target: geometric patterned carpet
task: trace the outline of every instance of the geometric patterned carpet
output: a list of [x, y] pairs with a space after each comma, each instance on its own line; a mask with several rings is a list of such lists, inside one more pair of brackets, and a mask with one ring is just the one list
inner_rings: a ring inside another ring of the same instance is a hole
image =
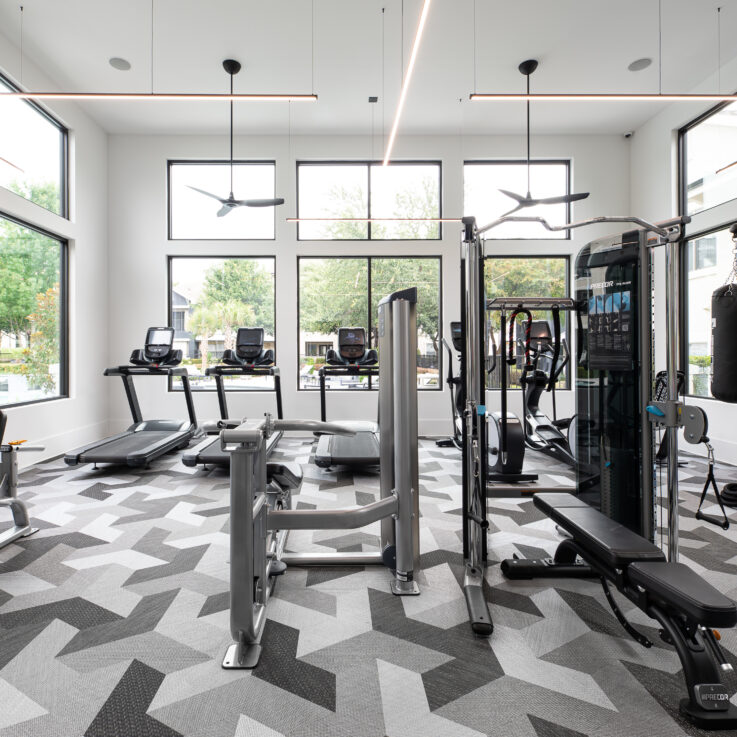
[[[495, 630], [490, 639], [476, 639], [471, 632], [461, 588], [460, 453], [423, 439], [420, 450], [422, 568], [419, 597], [394, 598], [389, 591], [390, 573], [383, 568], [291, 569], [280, 579], [270, 602], [261, 663], [255, 671], [222, 670], [220, 663], [230, 639], [228, 620], [228, 478], [223, 471], [186, 468], [174, 454], [145, 469], [66, 467], [61, 460], [40, 464], [21, 475], [21, 492], [39, 532], [0, 551], [0, 737], [463, 737], [486, 735], [502, 737], [671, 737], [702, 734], [679, 719], [676, 705], [685, 692], [677, 656], [658, 637], [652, 621], [619, 597], [624, 612], [655, 644], [649, 651], [629, 639], [611, 613], [598, 583], [579, 580], [508, 582], [502, 576], [497, 562], [516, 553], [527, 557], [553, 553], [559, 539], [553, 525], [526, 498], [490, 499], [488, 594]], [[681, 558], [728, 596], [737, 597], [737, 536], [693, 520], [705, 464], [692, 460], [682, 472]], [[283, 438], [275, 457], [303, 463], [305, 482], [296, 501], [301, 508], [364, 505], [376, 498], [377, 473], [324, 472], [309, 463], [312, 442], [305, 438]], [[377, 524], [359, 531], [294, 532], [287, 547], [297, 550], [375, 550]], [[570, 478], [568, 471], [535, 453], [530, 462], [554, 478]], [[728, 630], [721, 641], [737, 666], [737, 635]], [[720, 481], [737, 479], [737, 469], [719, 468]]]

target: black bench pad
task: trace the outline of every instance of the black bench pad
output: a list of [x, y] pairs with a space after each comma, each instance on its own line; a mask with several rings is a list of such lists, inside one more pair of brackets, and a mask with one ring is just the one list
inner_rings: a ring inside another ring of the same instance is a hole
[[535, 505], [547, 514], [550, 518], [573, 536], [575, 542], [582, 548], [611, 569], [622, 569], [637, 561], [666, 561], [663, 552], [656, 546], [617, 522], [612, 520], [575, 497], [567, 494], [535, 494], [534, 499]]
[[684, 564], [671, 562], [663, 563], [637, 562], [629, 566], [627, 573], [630, 583], [643, 587], [656, 602], [660, 601], [667, 607], [675, 608], [693, 622], [709, 627], [733, 627], [737, 622], [737, 605], [702, 578], [695, 571]]

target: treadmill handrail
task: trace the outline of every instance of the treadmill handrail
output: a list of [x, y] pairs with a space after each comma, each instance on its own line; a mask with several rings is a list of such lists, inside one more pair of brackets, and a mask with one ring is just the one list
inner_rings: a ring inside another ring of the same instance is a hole
[[188, 370], [184, 367], [148, 366], [126, 365], [119, 365], [121, 366], [112, 367], [105, 369], [103, 376], [144, 376], [148, 375], [157, 376], [188, 376]]
[[261, 367], [256, 365], [245, 364], [241, 366], [223, 365], [218, 365], [207, 368], [205, 372], [206, 376], [221, 376], [256, 375], [275, 376], [280, 374], [279, 368], [275, 366], [265, 367]]
[[350, 364], [348, 365], [324, 365], [319, 369], [318, 374], [323, 376], [338, 375], [361, 376], [379, 376], [379, 366], [376, 364], [370, 365]]

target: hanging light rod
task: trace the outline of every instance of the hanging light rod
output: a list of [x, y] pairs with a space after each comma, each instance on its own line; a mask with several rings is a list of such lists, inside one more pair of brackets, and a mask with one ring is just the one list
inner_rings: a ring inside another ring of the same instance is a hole
[[529, 93], [471, 93], [468, 98], [472, 101], [488, 101], [499, 102], [522, 101], [578, 101], [582, 102], [591, 101], [618, 101], [695, 102], [703, 101], [712, 102], [730, 102], [737, 101], [737, 94], [697, 93], [692, 94], [686, 93]]
[[0, 92], [0, 99], [41, 100], [115, 100], [138, 101], [198, 101], [269, 102], [313, 102], [318, 100], [318, 96], [314, 94], [287, 94], [243, 93], [137, 93], [115, 92], [18, 92]]
[[291, 218], [286, 218], [286, 222], [290, 223], [309, 222], [356, 222], [360, 223], [367, 222], [405, 222], [458, 223], [462, 222], [462, 218], [434, 218], [430, 217], [424, 218], [398, 218], [394, 217], [380, 218], [359, 218], [323, 217], [325, 218], [315, 217], [301, 217], [293, 217]]
[[394, 119], [388, 141], [382, 165], [386, 166], [390, 163], [391, 155], [395, 141], [401, 116], [409, 87], [426, 22], [431, 0], [424, 0], [424, 1], [408, 64], [406, 73], [404, 77], [397, 107]]

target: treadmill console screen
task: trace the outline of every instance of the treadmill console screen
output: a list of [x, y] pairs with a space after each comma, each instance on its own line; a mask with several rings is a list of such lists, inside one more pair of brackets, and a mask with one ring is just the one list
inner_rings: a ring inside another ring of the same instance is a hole
[[238, 356], [242, 359], [257, 359], [261, 354], [263, 349], [264, 339], [264, 328], [239, 328], [236, 340], [236, 351]]
[[166, 346], [168, 350], [173, 345], [174, 331], [172, 328], [149, 328], [147, 332], [146, 342], [146, 346]]
[[342, 358], [347, 359], [356, 359], [360, 358], [364, 355], [366, 343], [366, 338], [365, 329], [360, 327], [352, 327], [350, 328], [339, 328], [338, 335], [339, 352]]
[[462, 323], [458, 321], [450, 323], [452, 341], [455, 349], [461, 354], [465, 349], [462, 328]]

